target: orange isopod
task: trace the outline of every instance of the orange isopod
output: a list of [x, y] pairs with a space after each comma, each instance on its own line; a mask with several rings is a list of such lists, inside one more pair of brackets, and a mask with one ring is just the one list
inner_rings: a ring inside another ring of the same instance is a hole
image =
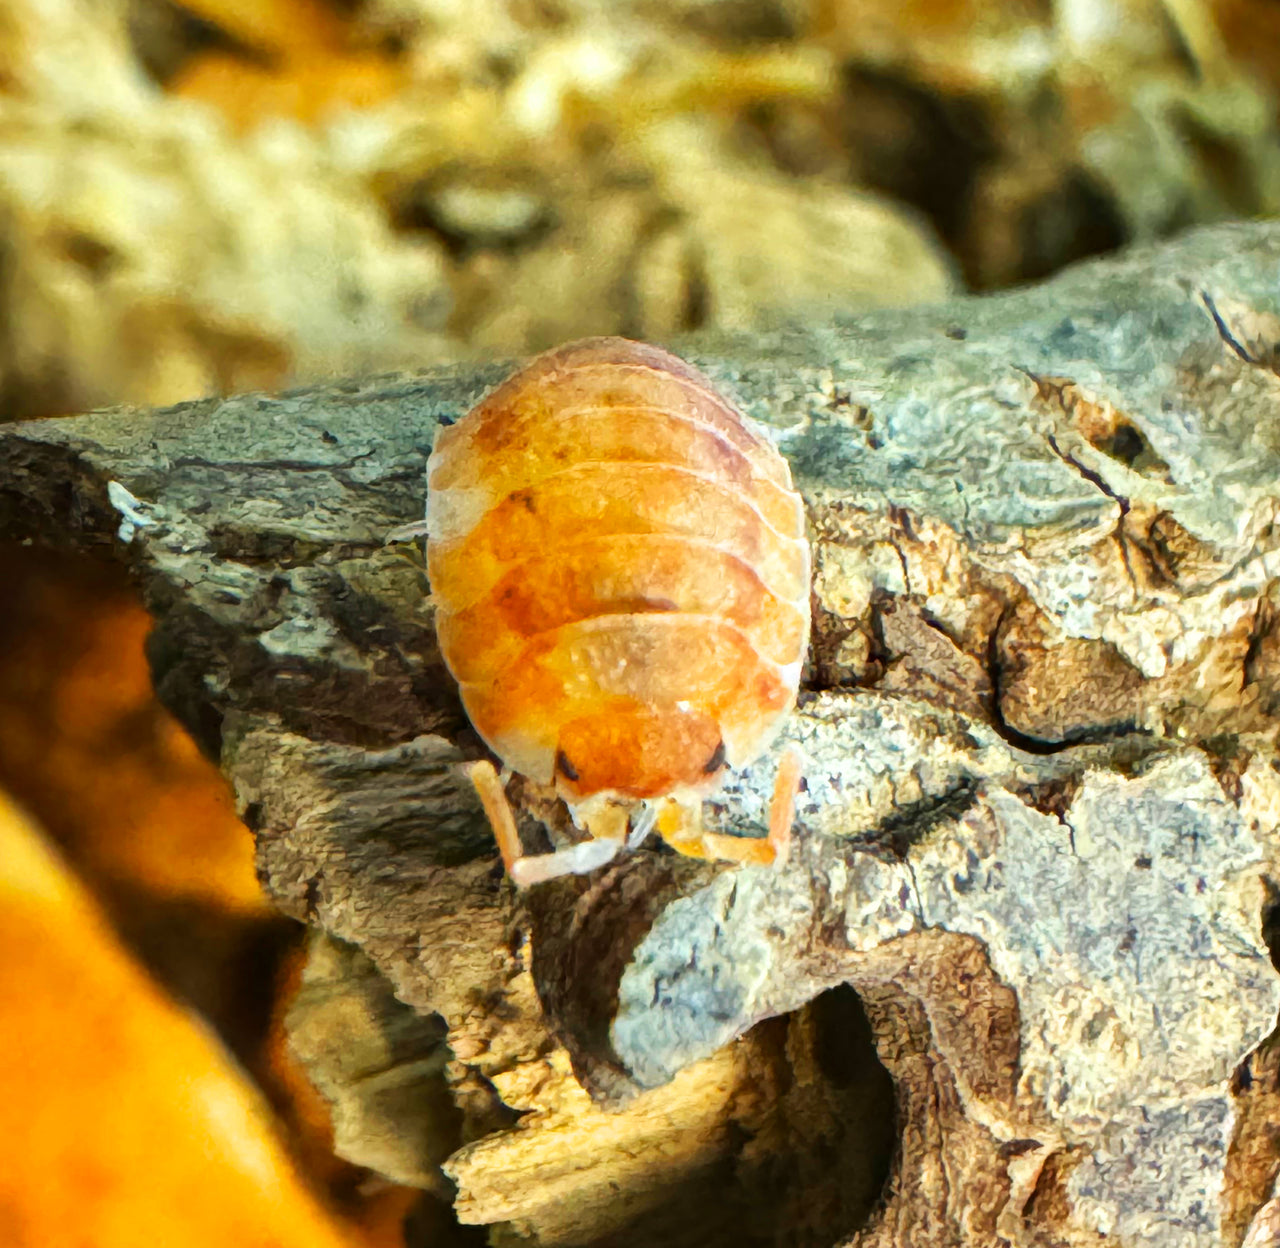
[[701, 800], [721, 782], [726, 767], [741, 767], [764, 751], [794, 702], [809, 632], [809, 558], [803, 508], [786, 463], [769, 441], [692, 366], [655, 346], [609, 337], [581, 340], [541, 355], [485, 396], [461, 421], [438, 431], [428, 466], [427, 560], [441, 648], [473, 725], [506, 766], [555, 789], [589, 839], [551, 854], [524, 857], [498, 773], [486, 761], [471, 771], [511, 876], [519, 886], [601, 865], [655, 827], [677, 850], [696, 855], [769, 863], [786, 854], [799, 775], [799, 755], [784, 753], [771, 806], [769, 836], [761, 841], [702, 832]]

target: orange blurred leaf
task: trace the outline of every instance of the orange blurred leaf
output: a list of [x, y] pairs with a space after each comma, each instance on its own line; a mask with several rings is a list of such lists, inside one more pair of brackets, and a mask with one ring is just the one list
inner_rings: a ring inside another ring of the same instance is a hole
[[310, 49], [333, 49], [342, 45], [346, 25], [338, 12], [323, 0], [179, 0], [183, 9], [206, 21], [247, 46], [258, 50], [290, 55]]
[[8, 799], [0, 795], [0, 1030], [5, 1039], [0, 1083], [0, 1241], [12, 1248], [131, 1248], [139, 1244], [180, 1243], [188, 1247], [350, 1248], [351, 1242], [300, 1181], [274, 1134], [266, 1107], [203, 1026], [161, 994], [126, 953], [85, 891]]
[[186, 98], [202, 100], [215, 106], [241, 131], [270, 117], [288, 117], [311, 125], [339, 108], [368, 108], [395, 96], [405, 84], [405, 73], [399, 64], [378, 53], [327, 54], [286, 62], [276, 67], [263, 67], [223, 53], [211, 52], [193, 60], [169, 85], [172, 93]]
[[9, 596], [0, 624], [0, 780], [36, 814], [91, 883], [117, 883], [175, 901], [196, 902], [248, 919], [272, 914], [255, 877], [252, 837], [236, 816], [226, 781], [155, 698], [143, 646], [151, 620], [119, 573], [79, 561], [59, 564], [38, 553], [9, 549], [0, 558], [0, 578]]

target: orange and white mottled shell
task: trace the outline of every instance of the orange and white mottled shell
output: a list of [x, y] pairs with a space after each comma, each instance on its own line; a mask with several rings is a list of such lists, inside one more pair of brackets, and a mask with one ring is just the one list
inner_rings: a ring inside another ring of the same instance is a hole
[[539, 782], [553, 781], [570, 804], [600, 794], [631, 800], [702, 794], [717, 785], [723, 765], [741, 766], [762, 753], [794, 702], [809, 631], [809, 557], [802, 505], [783, 457], [696, 369], [659, 348], [618, 338], [595, 338], [570, 344], [538, 357], [482, 399], [461, 421], [439, 431], [428, 465], [427, 557], [441, 648], [475, 728], [505, 764]]

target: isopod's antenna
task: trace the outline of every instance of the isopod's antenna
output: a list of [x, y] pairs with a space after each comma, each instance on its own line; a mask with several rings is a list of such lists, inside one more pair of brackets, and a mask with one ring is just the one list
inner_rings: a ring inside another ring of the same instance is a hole
[[516, 863], [522, 858], [523, 852], [513, 814], [503, 786], [493, 764], [486, 760], [480, 760], [467, 767], [467, 773], [476, 790], [490, 824], [508, 874], [512, 874]]
[[782, 753], [770, 805], [768, 834], [766, 838], [748, 838], [703, 831], [701, 824], [701, 804], [686, 805], [673, 800], [666, 802], [658, 816], [657, 827], [661, 835], [673, 848], [687, 856], [780, 867], [785, 863], [789, 854], [796, 799], [803, 770], [803, 757], [798, 748], [791, 744]]
[[585, 874], [608, 863], [625, 847], [622, 837], [596, 837], [547, 854], [525, 856], [511, 808], [498, 773], [490, 761], [482, 760], [470, 765], [467, 771], [489, 820], [507, 872], [517, 887], [523, 888], [566, 874]]

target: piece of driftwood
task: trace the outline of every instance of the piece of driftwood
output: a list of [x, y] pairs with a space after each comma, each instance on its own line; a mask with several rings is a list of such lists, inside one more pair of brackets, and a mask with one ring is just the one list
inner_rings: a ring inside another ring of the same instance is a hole
[[[1032, 290], [708, 344], [688, 353], [774, 433], [806, 497], [813, 539], [815, 636], [799, 706], [785, 733], [808, 758], [791, 859], [782, 871], [692, 862], [651, 845], [598, 874], [514, 893], [459, 764], [482, 753], [439, 658], [421, 566], [383, 535], [423, 514], [423, 466], [437, 422], [458, 417], [504, 366], [0, 427], [0, 529], [6, 536], [113, 550], [136, 567], [157, 622], [150, 651], [160, 694], [225, 767], [257, 842], [262, 880], [283, 909], [360, 950], [414, 1012], [440, 1018], [450, 1053], [370, 984], [367, 962], [331, 951], [311, 982], [322, 997], [374, 1000], [391, 1036], [364, 1067], [305, 1009], [294, 1017], [317, 1078], [373, 1143], [351, 1153], [428, 1186], [441, 1136], [403, 1126], [360, 1073], [409, 1062], [450, 1087], [458, 1122], [421, 1094], [450, 1140], [457, 1213], [505, 1244], [1197, 1245], [1237, 1245], [1274, 1191], [1278, 981], [1269, 955], [1280, 810], [1280, 225], [1232, 225], [1078, 268]], [[774, 763], [766, 756], [708, 805], [712, 827], [759, 835]], [[518, 780], [510, 788], [532, 850], [569, 834], [550, 795]]]

